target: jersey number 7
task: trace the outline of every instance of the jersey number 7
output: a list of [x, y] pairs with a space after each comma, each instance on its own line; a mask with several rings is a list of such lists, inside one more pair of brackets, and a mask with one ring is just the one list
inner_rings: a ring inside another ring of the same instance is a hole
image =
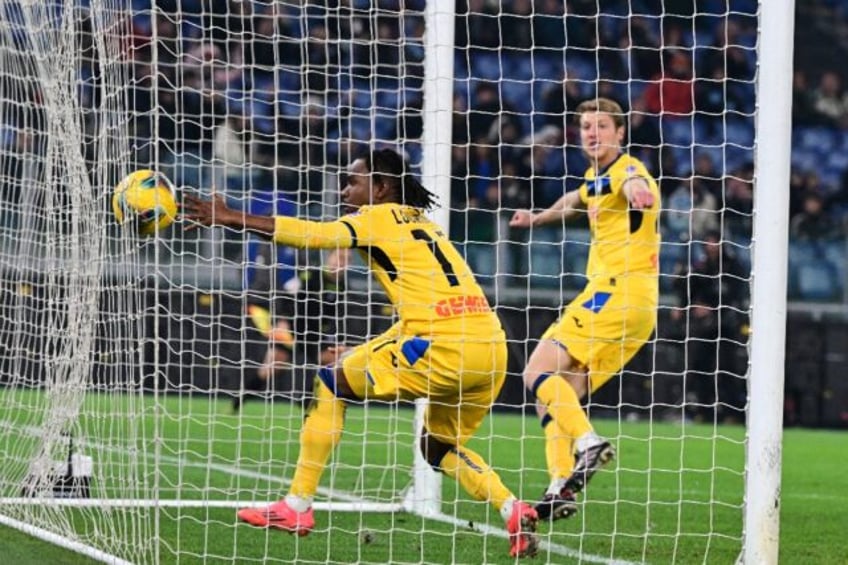
[[447, 279], [450, 286], [459, 286], [459, 281], [452, 266], [436, 241], [424, 229], [414, 229], [410, 232], [415, 239], [425, 242], [438, 263], [441, 267]]

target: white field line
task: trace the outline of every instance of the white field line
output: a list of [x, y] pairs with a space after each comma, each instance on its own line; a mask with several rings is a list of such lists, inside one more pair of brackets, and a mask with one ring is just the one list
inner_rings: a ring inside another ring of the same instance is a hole
[[132, 563], [113, 555], [84, 544], [59, 535], [39, 527], [14, 519], [3, 514], [0, 514], [0, 524], [20, 531], [29, 535], [48, 542], [63, 548], [73, 551], [91, 558], [91, 559], [112, 565], [132, 565]]

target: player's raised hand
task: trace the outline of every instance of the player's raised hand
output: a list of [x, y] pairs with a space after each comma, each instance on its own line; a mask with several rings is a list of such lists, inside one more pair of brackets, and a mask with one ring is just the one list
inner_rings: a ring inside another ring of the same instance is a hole
[[214, 192], [209, 200], [202, 199], [191, 195], [185, 195], [182, 207], [182, 218], [190, 223], [184, 228], [190, 230], [200, 226], [225, 225], [232, 211], [227, 205], [224, 197]]
[[534, 215], [530, 210], [520, 210], [515, 211], [509, 223], [510, 228], [511, 227], [528, 228], [532, 226], [533, 219]]

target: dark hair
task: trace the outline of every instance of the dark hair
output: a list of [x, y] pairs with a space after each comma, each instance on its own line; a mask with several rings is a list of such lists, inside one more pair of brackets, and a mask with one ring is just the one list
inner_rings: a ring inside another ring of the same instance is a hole
[[428, 210], [436, 206], [436, 195], [425, 188], [413, 175], [409, 170], [404, 158], [398, 153], [391, 149], [385, 148], [371, 150], [363, 159], [367, 168], [373, 175], [375, 181], [384, 183], [388, 186], [394, 188], [402, 204]]

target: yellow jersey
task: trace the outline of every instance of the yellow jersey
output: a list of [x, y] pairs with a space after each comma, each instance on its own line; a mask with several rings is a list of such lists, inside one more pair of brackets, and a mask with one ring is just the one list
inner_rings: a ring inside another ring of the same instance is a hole
[[[589, 282], [610, 283], [614, 285], [635, 283], [658, 292], [658, 258], [660, 249], [659, 214], [661, 207], [659, 190], [656, 182], [641, 161], [622, 152], [615, 161], [603, 170], [597, 171], [591, 166], [584, 175], [585, 182], [580, 187], [580, 198], [587, 208], [591, 234], [591, 242], [586, 274]], [[635, 178], [643, 178], [656, 199], [651, 207], [643, 210], [632, 210], [622, 189], [626, 181]]]
[[369, 264], [376, 279], [397, 311], [401, 326], [408, 332], [418, 334], [438, 333], [488, 335], [501, 330], [500, 323], [468, 265], [437, 224], [432, 222], [420, 209], [395, 203], [362, 206], [355, 212], [330, 222], [317, 222], [282, 216], [275, 218], [274, 242], [301, 248], [352, 248], [357, 250]]

